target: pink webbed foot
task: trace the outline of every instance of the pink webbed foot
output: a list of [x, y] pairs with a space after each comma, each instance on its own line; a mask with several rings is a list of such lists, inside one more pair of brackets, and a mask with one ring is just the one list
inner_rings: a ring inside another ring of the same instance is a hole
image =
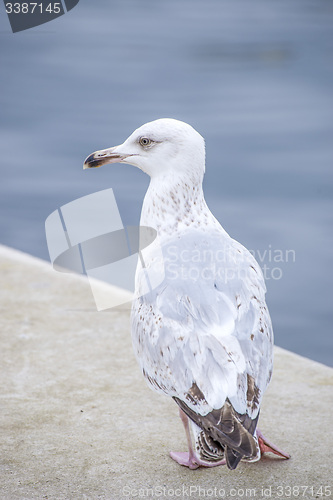
[[261, 431], [257, 428], [256, 432], [258, 439], [259, 447], [262, 454], [266, 452], [270, 452], [275, 454], [283, 458], [288, 459], [290, 458], [290, 455], [280, 449], [266, 438], [264, 436]]
[[208, 463], [204, 462], [197, 457], [193, 453], [193, 455], [188, 452], [170, 452], [170, 457], [174, 460], [179, 464], [190, 468], [191, 469], [196, 469], [199, 467], [213, 467], [227, 464], [225, 459], [214, 463]]
[[196, 469], [201, 466], [202, 467], [213, 467], [227, 464], [225, 459], [215, 462], [208, 463], [201, 460], [195, 453], [192, 446], [191, 438], [190, 434], [188, 417], [186, 415], [180, 408], [179, 410], [179, 414], [184, 426], [186, 434], [187, 441], [189, 452], [170, 452], [170, 457], [174, 460], [179, 464], [190, 468], [191, 469]]
[[199, 467], [199, 466], [195, 461], [193, 457], [190, 458], [190, 454], [187, 452], [173, 452], [171, 451], [169, 456], [179, 464], [190, 468], [191, 469], [195, 469]]

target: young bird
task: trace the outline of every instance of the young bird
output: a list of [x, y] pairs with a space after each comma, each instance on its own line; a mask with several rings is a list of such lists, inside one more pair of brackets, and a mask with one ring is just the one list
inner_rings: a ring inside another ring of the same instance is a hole
[[[180, 464], [193, 469], [227, 464], [230, 469], [235, 469], [241, 460], [255, 461], [260, 459], [261, 453], [269, 451], [285, 458], [290, 457], [267, 440], [257, 428], [261, 400], [272, 375], [273, 357], [273, 334], [270, 316], [265, 301], [266, 288], [260, 267], [248, 250], [229, 236], [207, 207], [204, 197], [202, 183], [205, 170], [205, 140], [188, 124], [172, 119], [160, 119], [146, 124], [135, 130], [123, 144], [91, 154], [85, 161], [84, 168], [98, 167], [108, 163], [127, 163], [138, 167], [152, 178], [143, 203], [140, 225], [154, 228], [158, 235], [154, 243], [145, 249], [144, 262], [139, 260], [136, 276], [135, 291], [131, 317], [133, 346], [144, 376], [150, 387], [173, 398], [178, 405], [187, 438], [188, 452], [170, 452], [171, 457]], [[158, 285], [147, 290], [147, 272], [150, 279], [160, 275], [164, 273]]]

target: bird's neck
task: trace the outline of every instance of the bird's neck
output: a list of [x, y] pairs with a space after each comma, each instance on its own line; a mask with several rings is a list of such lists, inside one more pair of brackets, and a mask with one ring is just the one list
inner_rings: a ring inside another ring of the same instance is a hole
[[201, 182], [191, 182], [176, 178], [170, 179], [152, 178], [143, 203], [140, 222], [141, 226], [146, 226], [153, 227], [161, 235], [170, 236], [182, 232], [187, 229], [198, 229], [204, 231], [207, 226], [216, 225], [217, 229], [222, 228], [209, 209], [205, 201]]

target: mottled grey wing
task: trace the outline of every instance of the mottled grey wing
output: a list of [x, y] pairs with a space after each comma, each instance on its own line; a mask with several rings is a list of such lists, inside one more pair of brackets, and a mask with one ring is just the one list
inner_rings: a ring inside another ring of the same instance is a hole
[[[235, 466], [243, 456], [255, 456], [257, 452], [256, 441], [252, 436], [257, 422], [261, 398], [270, 378], [272, 362], [272, 329], [264, 297], [265, 287], [261, 271], [255, 260], [245, 248], [227, 236], [219, 234], [209, 235], [195, 233], [186, 235], [179, 240], [163, 246], [165, 270], [165, 279], [159, 287], [137, 300], [132, 317], [133, 325], [133, 343], [146, 377], [152, 386], [172, 396], [187, 415], [210, 436], [226, 447], [226, 454], [230, 466]], [[203, 398], [193, 398], [194, 385], [203, 393]]]

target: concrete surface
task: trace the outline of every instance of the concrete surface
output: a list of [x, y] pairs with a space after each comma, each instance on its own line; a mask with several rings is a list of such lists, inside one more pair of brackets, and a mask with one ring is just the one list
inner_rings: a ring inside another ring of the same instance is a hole
[[273, 380], [264, 400], [260, 422], [262, 431], [277, 444], [293, 455], [289, 461], [267, 456], [258, 463], [241, 465], [233, 472], [226, 468], [187, 470], [169, 459], [168, 450], [186, 450], [185, 438], [175, 402], [154, 393], [147, 388], [132, 353], [128, 310], [120, 309], [97, 313], [88, 284], [84, 278], [54, 272], [49, 264], [4, 247], [0, 247], [1, 291], [1, 327], [0, 331], [1, 391], [0, 499], [112, 499], [135, 498], [257, 498], [328, 498], [332, 471], [330, 456], [332, 441], [331, 422], [333, 369], [277, 348]]

